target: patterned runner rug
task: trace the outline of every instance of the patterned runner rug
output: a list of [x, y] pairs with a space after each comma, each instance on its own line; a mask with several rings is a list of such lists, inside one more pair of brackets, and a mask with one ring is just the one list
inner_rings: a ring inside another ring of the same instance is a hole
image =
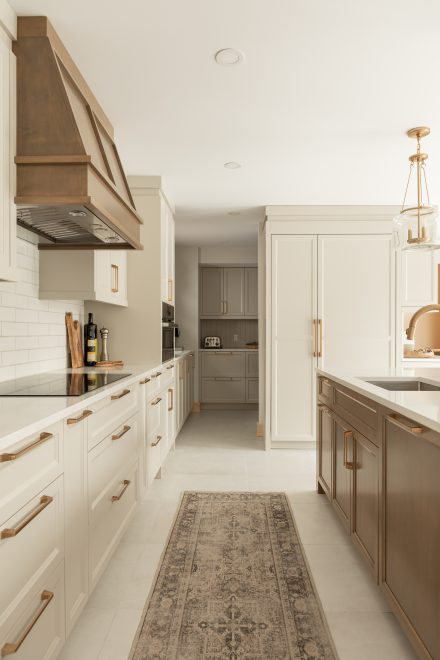
[[336, 658], [309, 575], [286, 496], [282, 493], [234, 493], [186, 492], [184, 496], [130, 657], [134, 660], [330, 660]]

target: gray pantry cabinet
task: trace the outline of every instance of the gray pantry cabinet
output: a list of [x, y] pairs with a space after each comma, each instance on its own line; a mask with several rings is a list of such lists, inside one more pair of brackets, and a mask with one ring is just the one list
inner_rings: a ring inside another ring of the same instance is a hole
[[258, 314], [258, 267], [216, 267], [207, 266], [200, 269], [200, 301], [201, 317], [216, 318], [256, 318]]

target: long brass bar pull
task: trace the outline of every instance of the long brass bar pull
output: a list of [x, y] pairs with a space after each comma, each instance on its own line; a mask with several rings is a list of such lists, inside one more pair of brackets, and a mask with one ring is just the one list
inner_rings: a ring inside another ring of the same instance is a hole
[[139, 382], [140, 385], [143, 385], [148, 383], [152, 379], [148, 378], [146, 378], [140, 381]]
[[89, 416], [93, 414], [93, 411], [89, 410], [85, 410], [79, 417], [75, 418], [68, 418], [66, 422], [68, 426], [69, 425], [73, 425], [79, 423], [85, 419]]
[[41, 616], [50, 603], [54, 596], [54, 593], [49, 591], [44, 590], [41, 594], [41, 603], [31, 620], [26, 626], [16, 642], [4, 644], [1, 650], [1, 657], [5, 657], [14, 654], [18, 651]]
[[317, 356], [322, 358], [323, 350], [323, 324], [322, 319], [318, 319], [319, 337], [319, 347]]
[[168, 412], [173, 411], [174, 407], [174, 391], [171, 387], [169, 390], [168, 388], [168, 393], [171, 395], [170, 400], [170, 404], [168, 408]]
[[312, 340], [313, 338], [312, 345], [313, 357], [317, 357], [316, 343], [317, 333], [317, 320], [313, 318], [312, 325]]
[[156, 439], [156, 441], [151, 443], [151, 447], [154, 447], [158, 445], [162, 439], [162, 436], [158, 435]]
[[418, 435], [422, 434], [426, 429], [423, 427], [408, 419], [401, 418], [397, 415], [392, 414], [385, 417], [390, 423], [394, 424], [403, 430]]
[[151, 405], [154, 406], [155, 406], [162, 400], [161, 397], [157, 397], [152, 403], [151, 401]]
[[345, 431], [344, 434], [344, 466], [346, 469], [353, 470], [353, 462], [348, 461], [348, 441], [350, 438], [353, 442], [353, 435], [352, 431]]
[[129, 389], [124, 389], [120, 394], [111, 396], [111, 400], [118, 400], [127, 395], [131, 392], [130, 391]]
[[121, 439], [130, 429], [131, 431], [131, 427], [127, 425], [125, 425], [120, 433], [115, 435], [112, 435], [112, 441]]
[[48, 440], [53, 437], [53, 433], [44, 432], [40, 434], [39, 438], [28, 445], [24, 447], [18, 451], [13, 453], [8, 453], [0, 454], [0, 462], [6, 462], [16, 460], [37, 447]]
[[131, 480], [125, 480], [121, 483], [123, 483], [123, 487], [119, 495], [116, 495], [112, 496], [111, 501], [114, 502], [119, 501], [122, 497], [126, 491], [131, 482], [129, 481]]
[[16, 527], [12, 528], [6, 528], [1, 531], [0, 535], [0, 539], [12, 538], [16, 536], [35, 518], [53, 501], [53, 497], [44, 495], [40, 499], [40, 503], [26, 516], [20, 521]]

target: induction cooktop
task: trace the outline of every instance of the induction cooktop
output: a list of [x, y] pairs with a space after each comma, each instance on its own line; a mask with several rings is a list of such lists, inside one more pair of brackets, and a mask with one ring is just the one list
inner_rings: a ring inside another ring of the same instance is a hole
[[56, 396], [60, 397], [79, 396], [96, 390], [104, 386], [131, 375], [127, 373], [72, 373], [64, 374], [57, 372], [49, 372], [16, 379], [0, 383], [0, 396], [31, 397], [49, 397]]

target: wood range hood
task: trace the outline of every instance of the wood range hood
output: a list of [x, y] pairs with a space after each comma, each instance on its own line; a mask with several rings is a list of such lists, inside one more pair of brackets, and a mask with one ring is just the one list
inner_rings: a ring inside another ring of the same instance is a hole
[[140, 240], [140, 227], [142, 221], [136, 210], [114, 141], [113, 127], [47, 18], [47, 17], [18, 17], [17, 41], [12, 46], [17, 59], [17, 192], [16, 199], [18, 224], [37, 233], [41, 237], [39, 249], [143, 249]]

